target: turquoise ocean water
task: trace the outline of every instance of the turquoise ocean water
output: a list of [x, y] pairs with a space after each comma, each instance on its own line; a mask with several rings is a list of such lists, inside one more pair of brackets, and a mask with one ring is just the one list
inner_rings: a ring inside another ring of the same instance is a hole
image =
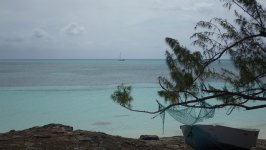
[[[128, 60], [124, 61], [110, 60], [0, 60], [0, 132], [6, 132], [12, 129], [19, 130], [35, 126], [44, 125], [50, 123], [60, 123], [72, 126], [76, 129], [80, 129], [104, 132], [115, 135], [119, 135], [127, 137], [138, 137], [142, 134], [156, 134], [160, 136], [169, 136], [182, 135], [179, 127], [181, 124], [177, 122], [168, 115], [166, 116], [165, 131], [162, 135], [162, 123], [160, 117], [152, 119], [153, 115], [133, 112], [127, 110], [112, 102], [110, 96], [117, 86], [121, 83], [132, 85], [134, 99], [133, 108], [147, 110], [157, 110], [156, 99], [163, 101], [156, 93], [160, 88], [157, 82], [157, 76], [167, 76], [167, 69], [164, 60]], [[255, 128], [260, 129], [260, 138], [266, 138], [266, 109], [261, 109], [250, 111], [246, 111], [242, 109], [236, 110], [230, 115], [226, 115], [226, 110], [217, 110], [214, 118], [201, 122], [204, 124], [218, 124], [236, 127], [247, 128]], [[213, 66], [217, 68], [222, 65], [231, 68], [230, 61], [224, 61]], [[210, 81], [217, 86], [222, 86], [223, 83]]]

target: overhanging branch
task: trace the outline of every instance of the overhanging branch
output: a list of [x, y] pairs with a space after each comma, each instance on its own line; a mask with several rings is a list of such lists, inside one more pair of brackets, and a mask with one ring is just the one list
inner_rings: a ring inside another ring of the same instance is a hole
[[186, 107], [199, 108], [212, 109], [223, 108], [227, 106], [230, 106], [241, 107], [247, 110], [249, 110], [261, 108], [265, 108], [266, 107], [266, 103], [265, 105], [262, 105], [248, 106], [241, 104], [236, 104], [230, 103], [232, 104], [222, 104], [214, 105], [210, 107], [200, 106], [184, 105], [182, 105]]
[[223, 96], [225, 95], [223, 92], [222, 94], [218, 94], [210, 96], [208, 96], [201, 98], [188, 101], [175, 103], [169, 105], [163, 109], [155, 111], [147, 111], [143, 110], [133, 109], [121, 104], [120, 105], [125, 108], [131, 111], [138, 112], [146, 113], [150, 114], [154, 114], [163, 112], [168, 109], [174, 106], [178, 106], [177, 105], [181, 106], [185, 106], [192, 103], [196, 103], [205, 101], [211, 99]]
[[214, 90], [203, 90], [204, 92], [213, 93], [224, 93], [225, 95], [236, 96], [242, 97], [242, 98], [250, 100], [262, 101], [266, 101], [266, 97], [251, 96], [249, 95], [244, 94], [237, 92], [224, 91]]
[[261, 108], [265, 108], [266, 106], [266, 104], [252, 106], [244, 105], [244, 103], [231, 103], [217, 104], [209, 107], [196, 105], [188, 105], [191, 104], [201, 102], [214, 98], [221, 97], [219, 96], [223, 96], [226, 94], [217, 94], [215, 95], [209, 96], [194, 100], [186, 101], [187, 102], [182, 102], [171, 104], [164, 108], [156, 111], [150, 111], [134, 109], [128, 107], [120, 104], [123, 107], [131, 111], [144, 113], [151, 114], [156, 114], [164, 112], [168, 109], [175, 106], [193, 107], [194, 108], [214, 109], [225, 108], [223, 107], [230, 106], [239, 107], [243, 108], [247, 110], [251, 110]]

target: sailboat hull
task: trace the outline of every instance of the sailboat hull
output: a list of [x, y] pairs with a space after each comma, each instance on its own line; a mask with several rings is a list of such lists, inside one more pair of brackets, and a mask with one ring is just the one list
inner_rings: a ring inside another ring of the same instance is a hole
[[259, 130], [233, 128], [224, 126], [216, 125], [182, 125], [184, 126], [180, 126], [184, 136], [186, 144], [187, 144], [193, 147], [194, 149], [199, 150], [213, 149], [224, 150], [224, 149], [229, 150], [242, 150], [249, 149], [255, 146], [257, 141]]

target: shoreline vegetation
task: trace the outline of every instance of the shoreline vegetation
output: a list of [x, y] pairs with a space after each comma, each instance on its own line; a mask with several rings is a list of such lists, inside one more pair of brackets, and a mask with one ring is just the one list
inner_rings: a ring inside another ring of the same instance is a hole
[[[184, 150], [192, 150], [192, 148], [184, 143], [184, 140], [182, 136], [165, 137], [148, 139], [138, 138], [140, 139], [129, 138], [118, 136], [110, 135], [100, 132], [94, 132], [83, 130], [73, 130], [73, 127], [60, 124], [49, 124], [47, 125], [34, 127], [27, 129], [19, 131], [11, 130], [6, 133], [0, 133], [0, 150], [11, 150], [21, 149], [40, 150], [44, 149], [55, 150], [65, 150], [70, 149], [81, 150], [85, 149], [92, 150], [117, 150], [121, 149], [126, 150]], [[266, 139], [258, 139], [256, 148], [252, 148], [252, 150], [266, 150]]]

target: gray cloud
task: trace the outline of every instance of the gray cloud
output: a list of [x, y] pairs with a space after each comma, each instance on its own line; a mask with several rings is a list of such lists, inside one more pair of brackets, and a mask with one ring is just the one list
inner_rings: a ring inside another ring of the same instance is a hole
[[45, 30], [38, 28], [36, 28], [32, 30], [32, 32], [31, 37], [35, 39], [50, 39], [51, 37]]
[[75, 35], [80, 35], [84, 33], [85, 28], [82, 26], [76, 23], [71, 23], [66, 26], [62, 28], [62, 31], [67, 34], [72, 36]]

